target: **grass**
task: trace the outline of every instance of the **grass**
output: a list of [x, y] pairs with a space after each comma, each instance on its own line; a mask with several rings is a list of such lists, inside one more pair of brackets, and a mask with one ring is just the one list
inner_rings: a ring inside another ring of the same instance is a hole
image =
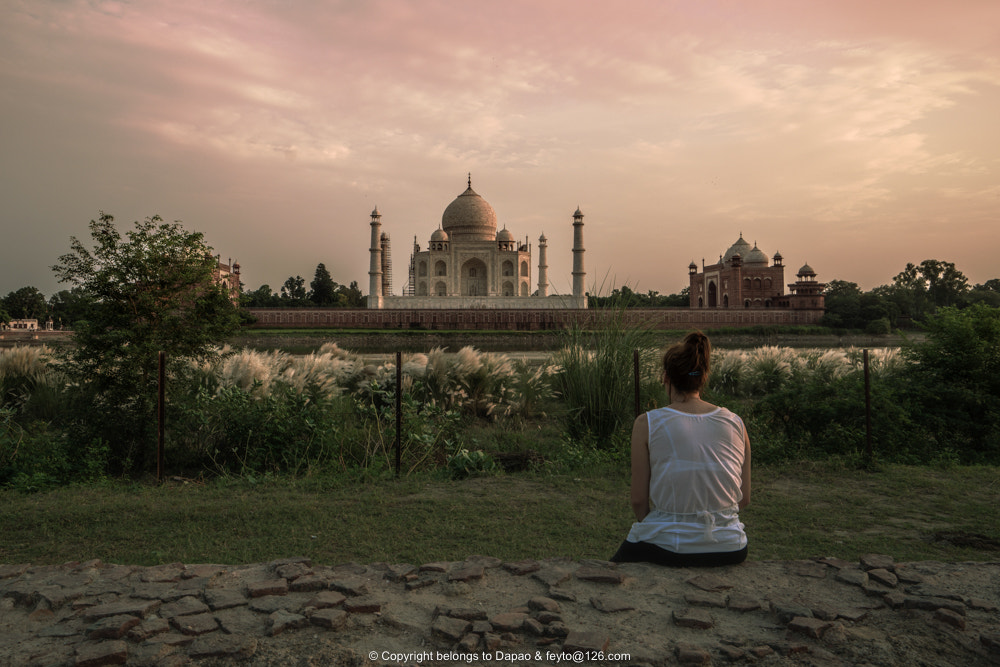
[[[568, 474], [526, 473], [450, 481], [431, 474], [404, 478], [278, 478], [255, 483], [222, 479], [207, 483], [169, 483], [162, 486], [124, 485], [69, 487], [38, 494], [0, 493], [5, 510], [0, 516], [0, 562], [46, 564], [98, 558], [108, 562], [148, 565], [169, 562], [250, 563], [291, 556], [307, 556], [320, 563], [389, 561], [418, 563], [459, 559], [478, 553], [509, 559], [553, 557], [608, 558], [624, 537], [630, 524], [627, 468], [621, 464], [602, 470], [591, 468]], [[790, 559], [831, 556], [852, 560], [865, 553], [888, 553], [898, 560], [995, 561], [1000, 552], [956, 546], [931, 539], [937, 531], [963, 531], [1000, 539], [1000, 471], [994, 467], [935, 468], [887, 466], [876, 472], [863, 472], [830, 464], [799, 463], [755, 470], [753, 503], [742, 515], [751, 539], [751, 560]]]

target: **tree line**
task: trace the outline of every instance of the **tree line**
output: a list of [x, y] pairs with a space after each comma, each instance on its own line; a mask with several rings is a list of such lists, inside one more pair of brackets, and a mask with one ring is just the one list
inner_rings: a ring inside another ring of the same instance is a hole
[[307, 291], [304, 278], [299, 275], [288, 278], [281, 287], [279, 292], [273, 292], [268, 284], [262, 285], [256, 290], [241, 293], [240, 306], [248, 308], [277, 307], [275, 308], [304, 307], [360, 308], [365, 307], [365, 298], [355, 280], [348, 285], [342, 285], [334, 281], [324, 263], [318, 263], [314, 276]]
[[978, 304], [1000, 309], [1000, 279], [995, 278], [971, 287], [967, 278], [953, 263], [929, 258], [917, 264], [910, 263], [894, 277], [892, 283], [879, 286], [866, 292], [860, 289], [856, 283], [843, 280], [832, 280], [824, 291], [826, 312], [820, 323], [824, 326], [837, 329], [860, 329], [872, 333], [886, 333], [890, 330], [924, 322], [941, 308], [951, 307], [964, 308]]

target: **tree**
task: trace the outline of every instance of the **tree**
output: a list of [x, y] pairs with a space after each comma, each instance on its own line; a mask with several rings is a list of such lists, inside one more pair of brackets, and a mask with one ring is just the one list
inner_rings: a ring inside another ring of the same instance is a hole
[[968, 279], [951, 262], [929, 259], [917, 265], [908, 262], [904, 270], [893, 278], [893, 284], [901, 298], [896, 299], [903, 313], [917, 319], [923, 319], [926, 315], [934, 312], [937, 308], [959, 305], [969, 291]]
[[861, 318], [861, 299], [863, 294], [857, 283], [840, 280], [832, 280], [824, 290], [825, 304], [825, 312], [822, 322], [825, 326], [852, 328], [859, 328], [863, 326]]
[[346, 287], [342, 285], [338, 287], [338, 293], [343, 296], [343, 306], [350, 308], [360, 308], [365, 306], [366, 301], [364, 296], [360, 289], [357, 281], [353, 281]]
[[174, 368], [185, 358], [205, 358], [214, 354], [214, 347], [237, 329], [239, 318], [226, 290], [216, 281], [217, 262], [201, 233], [185, 230], [179, 222], [167, 224], [158, 216], [149, 217], [122, 236], [114, 225], [113, 216], [103, 213], [89, 225], [93, 249], [71, 236], [71, 251], [59, 257], [58, 263], [52, 267], [61, 282], [71, 283], [94, 298], [87, 320], [78, 323], [74, 346], [68, 353], [66, 368], [73, 381], [82, 418], [74, 434], [108, 443], [114, 460], [123, 471], [140, 467], [154, 450], [156, 418], [155, 403], [159, 351], [164, 351]]
[[256, 290], [241, 293], [240, 305], [247, 308], [264, 307], [279, 307], [281, 303], [280, 297], [272, 291], [268, 284], [263, 284]]
[[93, 297], [79, 287], [75, 287], [70, 290], [61, 290], [49, 298], [49, 307], [51, 311], [51, 315], [57, 327], [70, 327], [75, 323], [87, 319], [94, 302]]
[[325, 306], [338, 305], [337, 285], [334, 281], [323, 263], [319, 263], [316, 268], [314, 280], [310, 283], [311, 291], [309, 295], [309, 299], [318, 306]]
[[281, 297], [283, 306], [293, 305], [294, 306], [303, 305], [307, 298], [304, 280], [301, 276], [295, 276], [287, 279], [281, 288]]
[[47, 316], [48, 308], [44, 295], [36, 288], [30, 285], [9, 293], [3, 299], [3, 307], [12, 319], [43, 319]]

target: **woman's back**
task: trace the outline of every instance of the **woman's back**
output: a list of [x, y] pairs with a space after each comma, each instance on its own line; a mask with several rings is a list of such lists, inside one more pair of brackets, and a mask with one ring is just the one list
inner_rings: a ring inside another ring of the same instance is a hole
[[741, 498], [741, 476], [745, 453], [744, 426], [740, 417], [722, 407], [700, 414], [691, 414], [667, 407], [647, 412], [649, 429], [650, 503], [653, 509], [668, 513], [691, 514], [707, 511], [714, 512], [736, 507]]

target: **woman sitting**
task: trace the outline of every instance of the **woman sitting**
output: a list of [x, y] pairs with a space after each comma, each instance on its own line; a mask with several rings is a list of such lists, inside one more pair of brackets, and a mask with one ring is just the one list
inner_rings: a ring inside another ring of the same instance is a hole
[[737, 511], [749, 504], [751, 459], [749, 439], [742, 419], [728, 410], [702, 400], [700, 392], [707, 382], [710, 366], [710, 340], [701, 332], [694, 332], [668, 350], [663, 359], [664, 382], [669, 398], [668, 406], [647, 412], [635, 419], [631, 439], [631, 503], [636, 519], [628, 536], [611, 560], [615, 562], [648, 562], [670, 566], [716, 566], [742, 563], [747, 557], [747, 537]]

